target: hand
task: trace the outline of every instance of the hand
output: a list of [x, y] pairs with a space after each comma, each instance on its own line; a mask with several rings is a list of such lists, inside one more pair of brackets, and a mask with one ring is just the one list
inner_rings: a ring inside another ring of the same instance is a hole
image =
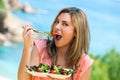
[[22, 34], [24, 41], [24, 47], [31, 48], [33, 45], [33, 35], [34, 37], [33, 31], [31, 26], [27, 25], [28, 26], [25, 26]]
[[51, 77], [53, 76], [47, 75], [49, 79], [50, 80], [68, 80], [68, 78], [64, 79], [55, 78]]

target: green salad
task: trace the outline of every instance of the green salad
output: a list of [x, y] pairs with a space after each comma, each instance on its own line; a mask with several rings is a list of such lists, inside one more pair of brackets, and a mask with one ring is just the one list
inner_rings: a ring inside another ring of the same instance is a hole
[[25, 66], [29, 69], [28, 70], [32, 72], [32, 71], [37, 72], [45, 73], [56, 74], [65, 75], [69, 75], [73, 73], [73, 70], [69, 69], [67, 69], [59, 68], [59, 65], [56, 65], [50, 66], [47, 64], [40, 63], [38, 66], [29, 66], [31, 67]]

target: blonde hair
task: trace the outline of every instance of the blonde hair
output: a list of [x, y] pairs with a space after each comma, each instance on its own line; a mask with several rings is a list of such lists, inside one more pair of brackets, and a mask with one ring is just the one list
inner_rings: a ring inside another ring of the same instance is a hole
[[[68, 50], [66, 54], [66, 66], [70, 68], [74, 68], [75, 67], [76, 69], [76, 65], [78, 61], [79, 61], [82, 54], [85, 53], [87, 54], [88, 52], [89, 46], [89, 42], [90, 34], [88, 25], [86, 16], [84, 12], [80, 9], [73, 7], [67, 7], [69, 8], [65, 8], [61, 10], [58, 14], [55, 19], [56, 20], [58, 16], [62, 13], [68, 13], [71, 17], [72, 22], [75, 29], [75, 39], [74, 37], [71, 43], [71, 45]], [[53, 64], [56, 64], [57, 54], [57, 50], [55, 45], [54, 40], [50, 41], [48, 40], [47, 44], [48, 52], [49, 55], [52, 59], [53, 60]], [[52, 32], [54, 23], [56, 22], [54, 21], [51, 28], [51, 32]]]

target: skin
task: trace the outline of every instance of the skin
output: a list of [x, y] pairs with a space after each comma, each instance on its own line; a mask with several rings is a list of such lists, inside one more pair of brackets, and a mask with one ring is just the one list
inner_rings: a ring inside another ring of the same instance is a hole
[[74, 28], [69, 14], [67, 13], [61, 13], [56, 20], [53, 28], [53, 32], [55, 32], [61, 35], [62, 37], [58, 42], [55, 38], [55, 43], [58, 49], [59, 48], [63, 48], [61, 47], [65, 48], [63, 47], [68, 47], [74, 36]]
[[[62, 36], [63, 37], [59, 40], [56, 40], [55, 38], [55, 44], [57, 47], [58, 53], [57, 64], [58, 64], [62, 65], [60, 67], [66, 68], [65, 63], [65, 54], [67, 50], [70, 45], [70, 43], [75, 36], [74, 37], [75, 32], [74, 31], [74, 27], [72, 23], [70, 15], [67, 13], [61, 13], [58, 17], [53, 27], [53, 32], [55, 32]], [[18, 80], [31, 80], [31, 74], [30, 76], [27, 72], [26, 74], [27, 67], [26, 69], [25, 65], [31, 66], [30, 65], [32, 66], [33, 65], [39, 65], [39, 58], [38, 51], [36, 47], [36, 46], [33, 45], [33, 31], [31, 27], [26, 27], [23, 32], [24, 46], [22, 57], [19, 68], [18, 73]], [[77, 80], [90, 80], [89, 77], [90, 79], [91, 68], [88, 68], [85, 72], [81, 77], [81, 78]], [[60, 79], [55, 79], [50, 76], [48, 76], [49, 80], [62, 80]], [[32, 46], [33, 48], [31, 52], [31, 50]], [[67, 80], [69, 79], [64, 79]]]
[[70, 43], [72, 40], [74, 36], [74, 29], [73, 25], [71, 21], [70, 15], [67, 13], [64, 13], [60, 14], [55, 22], [53, 29], [53, 32], [55, 32], [63, 37], [59, 40], [56, 40], [55, 38], [55, 42], [58, 52], [58, 58], [57, 63], [61, 65], [61, 67], [66, 67], [65, 64], [65, 54], [70, 44]]

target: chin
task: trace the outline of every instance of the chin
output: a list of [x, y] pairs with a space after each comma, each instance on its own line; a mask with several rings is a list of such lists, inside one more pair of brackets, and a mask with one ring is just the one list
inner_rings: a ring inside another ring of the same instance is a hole
[[56, 47], [61, 47], [61, 45], [57, 43], [55, 43]]

